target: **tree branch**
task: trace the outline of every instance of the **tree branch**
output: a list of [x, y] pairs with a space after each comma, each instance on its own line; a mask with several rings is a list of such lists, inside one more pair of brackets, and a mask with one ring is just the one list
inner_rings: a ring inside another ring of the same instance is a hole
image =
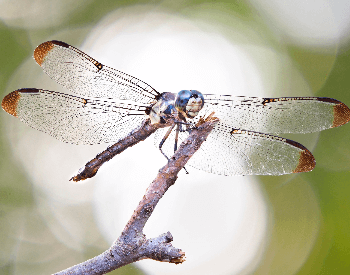
[[99, 169], [103, 164], [122, 152], [126, 149], [144, 140], [160, 128], [170, 126], [172, 121], [170, 119], [167, 123], [161, 124], [151, 124], [149, 119], [146, 119], [140, 127], [134, 130], [125, 137], [99, 154], [78, 171], [78, 174], [69, 180], [77, 182], [95, 176]]
[[218, 120], [211, 115], [205, 120], [200, 120], [196, 128], [192, 130], [188, 138], [182, 143], [180, 147], [164, 167], [160, 169], [158, 175], [149, 187], [120, 236], [107, 251], [85, 262], [62, 271], [55, 274], [104, 274], [123, 266], [146, 258], [153, 259], [158, 261], [167, 262], [178, 264], [184, 261], [185, 253], [171, 245], [173, 238], [170, 231], [155, 238], [147, 239], [143, 231], [145, 225], [159, 201], [171, 185], [175, 183], [177, 175], [191, 157], [199, 148], [206, 139]]

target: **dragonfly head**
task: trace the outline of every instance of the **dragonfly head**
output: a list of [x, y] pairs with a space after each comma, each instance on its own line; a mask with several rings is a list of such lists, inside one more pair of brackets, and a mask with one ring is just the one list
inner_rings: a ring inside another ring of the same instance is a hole
[[199, 91], [195, 90], [181, 90], [177, 95], [175, 101], [175, 107], [177, 110], [188, 118], [193, 118], [198, 115], [199, 112], [202, 108], [204, 104], [204, 98], [202, 94]]

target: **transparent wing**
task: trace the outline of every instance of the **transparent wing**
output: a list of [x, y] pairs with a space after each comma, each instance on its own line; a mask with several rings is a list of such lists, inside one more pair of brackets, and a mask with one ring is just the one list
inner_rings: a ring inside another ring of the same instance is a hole
[[68, 89], [75, 95], [79, 95], [85, 97], [98, 97], [129, 100], [144, 104], [149, 104], [160, 94], [146, 83], [134, 77], [104, 65], [100, 63], [78, 49], [63, 42], [57, 41], [48, 41], [38, 46], [34, 52], [34, 57], [36, 61], [51, 78]]
[[296, 97], [274, 98], [264, 98], [205, 94], [205, 105], [198, 116], [203, 116], [214, 111], [216, 116], [220, 121], [237, 129], [244, 129], [257, 132], [272, 133], [304, 133], [315, 132], [345, 124], [350, 120], [350, 110], [345, 104], [335, 99], [319, 97]]
[[110, 99], [84, 99], [84, 98], [46, 90], [34, 89], [20, 89], [9, 94], [2, 100], [2, 108], [10, 114], [19, 118], [19, 119], [33, 128], [49, 134], [57, 139], [68, 143], [79, 144], [93, 144], [115, 142], [126, 135], [134, 129], [140, 126], [145, 117], [145, 107], [136, 104], [132, 104], [122, 101], [117, 102]]
[[[261, 133], [235, 129], [221, 122], [219, 122], [199, 149], [192, 157], [187, 164], [196, 168], [202, 170], [212, 173], [226, 175], [278, 175], [311, 171], [315, 165], [315, 160], [310, 151], [300, 144], [291, 140]], [[173, 156], [175, 132], [173, 131], [163, 146], [163, 150], [167, 156]], [[159, 129], [156, 133], [155, 144], [158, 145], [167, 129]], [[188, 136], [188, 132], [183, 132], [179, 134], [180, 143]]]

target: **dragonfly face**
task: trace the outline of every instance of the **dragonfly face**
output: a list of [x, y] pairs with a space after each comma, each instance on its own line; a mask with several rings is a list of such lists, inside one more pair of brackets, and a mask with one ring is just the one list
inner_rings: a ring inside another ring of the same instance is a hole
[[193, 118], [198, 115], [199, 111], [203, 108], [204, 104], [204, 98], [202, 94], [196, 90], [182, 90], [177, 94], [175, 104], [176, 109], [180, 112], [186, 117], [189, 118]]
[[[335, 99], [322, 97], [298, 97], [266, 98], [208, 94], [202, 94], [195, 90], [182, 90], [178, 94], [168, 93], [160, 93], [146, 83], [132, 76], [104, 65], [78, 49], [61, 41], [48, 41], [38, 46], [34, 52], [34, 59], [51, 78], [69, 90], [69, 94], [34, 88], [17, 90], [4, 97], [1, 105], [4, 110], [35, 129], [45, 132], [62, 141], [75, 144], [92, 144], [117, 142], [132, 135], [135, 128], [140, 128], [145, 119], [150, 119], [153, 124], [162, 123], [171, 117], [169, 130], [164, 128], [156, 130], [156, 146], [162, 145], [163, 154], [169, 157], [175, 152], [174, 140], [182, 141], [188, 136], [188, 132], [201, 118], [214, 112], [219, 121], [205, 141], [187, 164], [208, 172], [227, 175], [277, 175], [311, 171], [315, 166], [315, 160], [311, 152], [300, 143], [273, 135], [280, 133], [310, 133], [340, 126], [350, 121], [350, 109], [343, 103]], [[188, 117], [192, 122], [185, 122]]]

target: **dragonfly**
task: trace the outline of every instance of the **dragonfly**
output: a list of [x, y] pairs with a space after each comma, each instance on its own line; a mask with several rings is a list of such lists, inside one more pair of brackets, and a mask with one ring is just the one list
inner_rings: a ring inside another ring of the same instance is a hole
[[130, 147], [155, 132], [155, 144], [168, 159], [177, 149], [177, 142], [185, 139], [202, 118], [214, 112], [219, 119], [207, 139], [186, 164], [211, 173], [226, 175], [278, 175], [311, 171], [315, 166], [315, 159], [310, 151], [300, 143], [275, 135], [286, 133], [309, 133], [337, 127], [350, 121], [350, 109], [343, 103], [335, 99], [324, 97], [291, 97], [269, 98], [208, 94], [203, 94], [196, 90], [183, 90], [177, 93], [160, 93], [146, 83], [132, 76], [104, 65], [78, 49], [64, 42], [52, 40], [41, 44], [34, 50], [34, 59], [51, 78], [69, 90], [65, 93], [34, 88], [25, 88], [19, 89], [5, 96], [2, 102], [2, 108], [8, 113], [16, 117], [33, 128], [46, 133], [61, 141], [74, 144], [83, 144], [116, 143], [87, 163], [72, 180], [77, 181], [94, 176], [101, 165], [123, 151], [121, 144], [127, 143]]

